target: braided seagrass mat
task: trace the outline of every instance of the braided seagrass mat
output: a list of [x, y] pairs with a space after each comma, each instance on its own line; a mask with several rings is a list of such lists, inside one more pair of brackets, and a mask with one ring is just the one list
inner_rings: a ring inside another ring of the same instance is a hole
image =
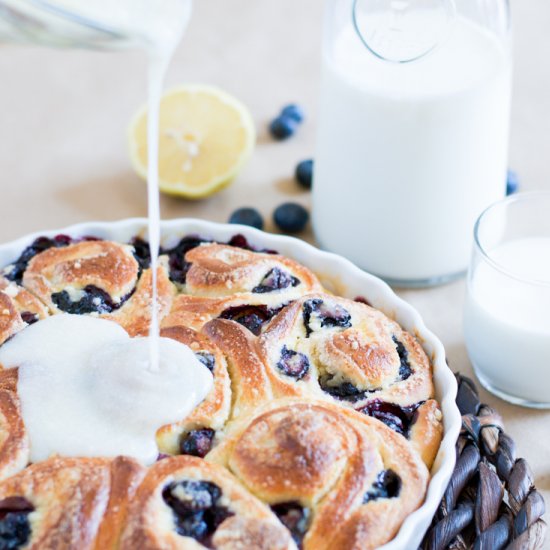
[[516, 457], [514, 441], [504, 433], [501, 416], [493, 409], [480, 403], [477, 388], [472, 380], [457, 373], [458, 393], [456, 401], [462, 416], [462, 428], [457, 445], [457, 463], [449, 484], [430, 527], [421, 546], [422, 550], [501, 550], [537, 550], [543, 546], [547, 525], [541, 518], [545, 511], [544, 499], [534, 486], [533, 475], [526, 461]]

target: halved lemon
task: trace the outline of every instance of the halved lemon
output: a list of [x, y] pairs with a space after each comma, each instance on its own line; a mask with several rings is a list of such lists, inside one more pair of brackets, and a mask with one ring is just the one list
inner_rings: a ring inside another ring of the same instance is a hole
[[[162, 192], [191, 199], [203, 198], [228, 185], [236, 176], [251, 153], [255, 143], [255, 130], [250, 111], [239, 101], [218, 88], [202, 85], [183, 85], [166, 91], [161, 100], [159, 118], [159, 187]], [[134, 116], [129, 129], [129, 144], [132, 163], [137, 173], [143, 178], [147, 179], [147, 107], [145, 106]]]

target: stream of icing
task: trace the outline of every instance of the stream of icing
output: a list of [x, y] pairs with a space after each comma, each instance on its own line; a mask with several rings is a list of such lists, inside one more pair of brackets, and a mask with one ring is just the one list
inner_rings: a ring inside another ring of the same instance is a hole
[[[172, 4], [181, 9], [179, 26], [172, 21], [167, 20], [165, 24], [173, 30], [167, 33], [162, 27], [149, 35], [147, 42], [148, 64], [148, 116], [147, 120], [148, 172], [147, 184], [148, 190], [148, 234], [150, 251], [152, 275], [152, 297], [149, 350], [150, 356], [150, 369], [158, 369], [159, 359], [159, 329], [157, 299], [157, 281], [158, 255], [160, 246], [161, 232], [160, 228], [159, 173], [158, 161], [159, 157], [159, 116], [161, 96], [166, 73], [176, 47], [181, 39], [191, 13], [191, 0], [172, 0]], [[167, 17], [174, 17], [171, 12], [167, 11]]]

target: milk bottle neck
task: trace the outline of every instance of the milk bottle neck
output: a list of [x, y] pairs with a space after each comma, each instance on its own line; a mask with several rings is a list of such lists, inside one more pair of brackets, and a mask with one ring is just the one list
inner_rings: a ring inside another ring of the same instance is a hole
[[410, 63], [421, 59], [435, 50], [446, 40], [452, 31], [452, 26], [456, 16], [455, 0], [383, 0], [352, 0], [352, 19], [355, 30], [364, 45], [371, 54], [383, 60], [395, 63]]

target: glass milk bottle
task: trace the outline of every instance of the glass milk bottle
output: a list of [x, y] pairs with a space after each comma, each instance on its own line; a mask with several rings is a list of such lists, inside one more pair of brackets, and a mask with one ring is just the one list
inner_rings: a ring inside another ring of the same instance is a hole
[[364, 269], [400, 286], [422, 286], [444, 282], [462, 274], [468, 266], [473, 225], [483, 209], [505, 195], [511, 90], [510, 14], [507, 0], [413, 0], [328, 0], [326, 17], [319, 124], [314, 177], [313, 220], [317, 240], [325, 248], [344, 255]]

